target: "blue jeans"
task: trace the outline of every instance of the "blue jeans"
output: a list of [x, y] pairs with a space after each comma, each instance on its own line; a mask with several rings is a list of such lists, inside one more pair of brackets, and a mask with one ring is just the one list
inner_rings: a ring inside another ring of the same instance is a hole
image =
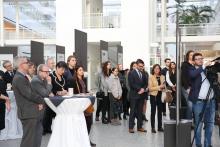
[[201, 122], [199, 124], [199, 120], [201, 120], [200, 115], [202, 113], [203, 107], [204, 106], [206, 102], [202, 101], [198, 101], [194, 104], [193, 105], [193, 109], [195, 121], [195, 132], [197, 127], [198, 126], [199, 126], [195, 135], [195, 141], [197, 146], [201, 146], [201, 138], [202, 124], [204, 123], [205, 128], [204, 137], [205, 135], [204, 143], [204, 147], [208, 147], [208, 146], [212, 145], [211, 140], [214, 125], [215, 113], [215, 109], [216, 105], [215, 104], [215, 100], [213, 99], [209, 101], [208, 100], [206, 107], [205, 112], [203, 116], [204, 116]]
[[189, 94], [187, 93], [187, 89], [186, 91], [182, 86], [182, 90], [181, 88], [182, 92], [182, 94], [184, 97], [187, 103], [187, 108], [186, 119], [191, 120], [192, 120], [192, 103], [188, 98]]

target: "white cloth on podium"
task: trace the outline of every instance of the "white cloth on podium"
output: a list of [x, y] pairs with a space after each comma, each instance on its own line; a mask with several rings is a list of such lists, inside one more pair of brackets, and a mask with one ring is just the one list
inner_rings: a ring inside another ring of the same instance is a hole
[[17, 107], [15, 99], [14, 92], [12, 91], [7, 91], [9, 99], [10, 99], [11, 105], [11, 110], [8, 112], [6, 108], [5, 121], [5, 129], [4, 129], [0, 131], [0, 140], [4, 140], [13, 139], [22, 138], [23, 132], [22, 125], [20, 121], [17, 116]]
[[56, 107], [48, 98], [45, 98], [45, 101], [48, 106], [56, 113], [56, 116], [53, 123], [52, 134], [47, 147], [91, 147], [89, 138], [84, 114], [84, 110], [91, 104], [91, 101], [87, 98], [80, 98], [66, 99], [60, 104]]

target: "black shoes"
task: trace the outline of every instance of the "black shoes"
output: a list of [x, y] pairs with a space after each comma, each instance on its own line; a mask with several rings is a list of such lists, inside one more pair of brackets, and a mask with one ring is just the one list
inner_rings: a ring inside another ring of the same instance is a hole
[[111, 123], [111, 120], [110, 120], [106, 118], [102, 118], [102, 123], [105, 124]]
[[121, 119], [122, 121], [121, 115], [118, 116], [120, 121]]
[[51, 134], [53, 132], [50, 130], [44, 130], [42, 134], [42, 135]]
[[159, 132], [164, 132], [164, 129], [163, 128], [159, 128], [158, 131]]
[[110, 122], [104, 119], [102, 121], [103, 124], [108, 124]]
[[90, 143], [91, 147], [96, 147], [96, 144], [90, 141]]
[[127, 120], [126, 115], [124, 113], [123, 118], [125, 120]]
[[152, 128], [151, 132], [152, 130], [152, 133], [156, 133], [156, 132], [155, 128]]
[[142, 116], [143, 121], [149, 122], [148, 121], [146, 117], [144, 113]]
[[95, 121], [99, 121], [99, 117], [97, 117], [96, 116]]
[[[163, 128], [159, 128], [158, 131], [159, 132], [164, 132], [164, 129]], [[155, 129], [156, 128], [152, 128], [152, 133], [157, 133]]]

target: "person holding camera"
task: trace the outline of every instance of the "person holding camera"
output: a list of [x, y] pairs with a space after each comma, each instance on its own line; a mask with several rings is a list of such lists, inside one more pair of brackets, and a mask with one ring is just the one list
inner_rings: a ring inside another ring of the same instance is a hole
[[189, 93], [189, 100], [192, 101], [193, 105], [193, 110], [195, 122], [195, 139], [196, 147], [202, 147], [201, 138], [201, 136], [202, 126], [204, 122], [205, 130], [204, 147], [212, 147], [212, 144], [211, 139], [214, 125], [215, 111], [215, 103], [214, 92], [210, 85], [211, 84], [207, 78], [206, 75], [206, 67], [211, 65], [211, 62], [206, 62], [208, 63], [203, 64], [203, 57], [201, 53], [195, 53], [193, 56], [194, 66], [189, 67], [188, 71], [191, 82], [191, 89]]

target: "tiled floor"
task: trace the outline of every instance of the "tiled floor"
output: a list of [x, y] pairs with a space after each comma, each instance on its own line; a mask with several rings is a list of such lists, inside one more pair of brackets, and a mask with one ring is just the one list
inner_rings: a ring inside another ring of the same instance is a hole
[[[150, 128], [150, 122], [144, 124], [144, 127], [149, 131], [146, 133], [138, 133], [136, 132], [133, 134], [128, 133], [128, 121], [123, 120], [121, 126], [117, 126], [105, 125], [101, 124], [101, 122], [94, 122], [93, 128], [91, 134], [91, 138], [97, 145], [97, 147], [163, 147], [164, 141], [163, 133], [160, 133], [152, 134]], [[20, 139], [16, 139], [18, 140], [14, 140], [0, 141], [0, 147], [19, 147]], [[220, 147], [220, 139], [218, 135], [218, 127], [215, 127], [213, 135], [213, 146], [216, 147]], [[50, 137], [51, 136], [47, 135], [43, 137], [43, 138], [41, 147], [46, 147], [49, 139]], [[149, 118], [150, 114], [148, 110], [147, 117]], [[163, 119], [169, 119], [167, 118], [169, 117], [165, 118]]]

